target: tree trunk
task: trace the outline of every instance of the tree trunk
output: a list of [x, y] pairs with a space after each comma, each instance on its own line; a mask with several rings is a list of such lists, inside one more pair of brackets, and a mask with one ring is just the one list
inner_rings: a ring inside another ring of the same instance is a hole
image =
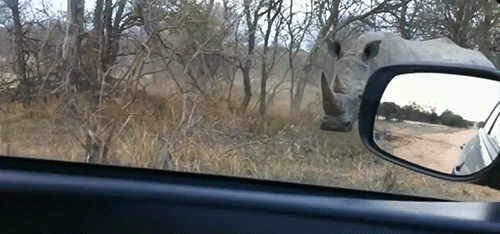
[[101, 0], [96, 0], [96, 5], [94, 13], [94, 29], [93, 29], [97, 35], [101, 35], [102, 33], [103, 28], [102, 27], [102, 23], [103, 5], [103, 1]]
[[307, 84], [307, 81], [310, 75], [311, 70], [313, 65], [312, 64], [312, 60], [309, 64], [309, 62], [302, 68], [302, 72], [301, 76], [297, 75], [299, 78], [296, 83], [295, 91], [291, 107], [291, 111], [295, 111], [300, 109], [301, 104], [303, 100], [304, 90]]
[[242, 69], [243, 76], [244, 90], [245, 94], [243, 102], [241, 108], [243, 112], [245, 112], [250, 102], [252, 94], [251, 90], [250, 79], [250, 70], [252, 61], [251, 60], [247, 60], [243, 68]]
[[266, 89], [267, 80], [269, 75], [267, 71], [267, 65], [265, 55], [264, 53], [262, 64], [262, 70], [261, 85], [260, 102], [259, 111], [260, 115], [264, 115], [266, 110], [266, 95], [267, 87]]
[[105, 34], [101, 34], [100, 37], [104, 39], [104, 43], [100, 50], [101, 56], [101, 61], [100, 61], [102, 68], [103, 74], [112, 66], [114, 65], [115, 61], [114, 53], [116, 45], [115, 40], [115, 32], [113, 31], [112, 18], [112, 0], [104, 0], [103, 23]]
[[78, 42], [78, 38], [83, 31], [84, 13], [84, 0], [68, 0], [68, 12], [67, 14], [69, 23], [67, 32], [66, 36], [64, 40], [63, 51], [63, 58], [65, 62], [67, 75], [66, 78], [67, 79], [66, 83], [69, 85], [78, 86], [83, 85], [79, 81], [80, 79], [78, 73], [75, 68], [77, 63], [78, 57], [78, 51], [80, 50], [80, 46]]
[[401, 3], [402, 5], [399, 22], [399, 28], [400, 34], [403, 39], [410, 39], [411, 36], [407, 28], [406, 23], [407, 25], [406, 19], [407, 9], [409, 2], [409, 0], [402, 0]]
[[14, 33], [16, 48], [15, 52], [16, 56], [16, 62], [17, 74], [20, 79], [20, 83], [18, 87], [18, 92], [20, 101], [26, 109], [30, 102], [30, 88], [29, 81], [26, 74], [26, 62], [24, 57], [23, 48], [23, 38], [22, 25], [20, 19], [19, 4], [18, 0], [11, 0], [7, 2], [11, 10], [14, 23]]
[[260, 102], [259, 111], [260, 115], [264, 115], [267, 107], [266, 97], [267, 93], [267, 81], [270, 74], [269, 74], [273, 67], [276, 59], [275, 55], [277, 48], [274, 46], [275, 52], [272, 56], [269, 65], [267, 60], [269, 51], [269, 42], [272, 31], [274, 24], [274, 32], [275, 30], [274, 40], [277, 41], [279, 34], [279, 28], [281, 27], [282, 19], [278, 19], [282, 12], [282, 6], [283, 0], [277, 0], [275, 1], [270, 1], [268, 6], [267, 13], [267, 29], [264, 35], [264, 39], [262, 59], [261, 66], [261, 87]]
[[256, 38], [255, 34], [257, 29], [258, 21], [261, 16], [260, 11], [262, 8], [264, 1], [260, 0], [258, 7], [252, 11], [250, 4], [251, 4], [251, 0], [244, 0], [244, 12], [246, 20], [248, 31], [248, 49], [247, 58], [244, 66], [241, 67], [243, 74], [243, 81], [244, 85], [245, 95], [241, 108], [243, 112], [245, 112], [249, 104], [252, 95], [251, 91], [250, 76], [250, 72], [252, 61], [253, 54], [255, 47], [255, 42]]
[[293, 108], [295, 105], [294, 91], [295, 89], [295, 79], [293, 58], [293, 52], [295, 39], [295, 35], [292, 28], [292, 24], [293, 20], [292, 21], [293, 15], [293, 0], [290, 0], [289, 15], [290, 19], [287, 23], [290, 40], [288, 51], [288, 53], [289, 67], [291, 72], [290, 89], [289, 93], [290, 95], [290, 113], [292, 113]]

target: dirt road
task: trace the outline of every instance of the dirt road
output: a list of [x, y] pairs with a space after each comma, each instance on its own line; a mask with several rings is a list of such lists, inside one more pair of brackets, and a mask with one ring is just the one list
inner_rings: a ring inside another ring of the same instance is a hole
[[396, 139], [391, 144], [391, 152], [397, 156], [422, 166], [446, 173], [450, 173], [458, 159], [461, 145], [473, 137], [476, 132], [475, 128], [461, 131], [453, 133], [438, 133], [414, 135], [406, 134], [402, 131], [392, 132]]

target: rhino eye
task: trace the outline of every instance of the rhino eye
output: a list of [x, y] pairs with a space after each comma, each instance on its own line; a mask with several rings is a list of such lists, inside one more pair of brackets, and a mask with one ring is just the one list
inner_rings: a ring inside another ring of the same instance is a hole
[[359, 94], [361, 95], [358, 95], [358, 97], [361, 101], [363, 95]]

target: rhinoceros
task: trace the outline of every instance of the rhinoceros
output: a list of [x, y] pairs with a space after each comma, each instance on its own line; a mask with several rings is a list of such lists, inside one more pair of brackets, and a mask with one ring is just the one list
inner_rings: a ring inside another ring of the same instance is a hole
[[338, 41], [326, 40], [329, 53], [337, 59], [334, 65], [334, 76], [331, 86], [327, 80], [326, 75], [322, 73], [321, 83], [323, 102], [323, 108], [326, 115], [321, 118], [321, 130], [348, 132], [352, 130], [353, 123], [357, 120], [363, 92], [368, 79], [379, 67], [404, 63], [419, 62], [453, 63], [458, 64], [475, 65], [494, 68], [494, 66], [481, 52], [462, 48], [447, 38], [442, 38], [424, 41], [414, 41], [406, 40], [397, 35], [392, 33], [369, 32], [358, 37], [349, 50], [344, 50]]

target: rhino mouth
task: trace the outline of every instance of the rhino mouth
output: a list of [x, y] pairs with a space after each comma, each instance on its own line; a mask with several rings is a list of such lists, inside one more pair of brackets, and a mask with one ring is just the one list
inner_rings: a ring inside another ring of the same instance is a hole
[[323, 130], [327, 131], [346, 132], [350, 132], [352, 129], [352, 122], [344, 113], [343, 115], [337, 116], [332, 116], [326, 115], [321, 118], [321, 122], [320, 129]]

